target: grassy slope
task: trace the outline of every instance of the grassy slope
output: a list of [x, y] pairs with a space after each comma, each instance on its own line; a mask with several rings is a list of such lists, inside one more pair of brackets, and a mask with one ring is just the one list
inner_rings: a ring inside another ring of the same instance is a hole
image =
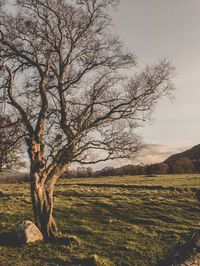
[[[7, 265], [85, 265], [93, 265], [95, 261], [99, 265], [155, 265], [157, 260], [166, 254], [177, 241], [182, 241], [189, 232], [200, 228], [199, 220], [200, 204], [192, 190], [169, 190], [168, 187], [185, 188], [191, 187], [200, 189], [200, 179], [198, 175], [172, 176], [144, 177], [110, 177], [94, 179], [81, 179], [61, 180], [55, 190], [55, 202], [54, 213], [58, 226], [65, 236], [73, 236], [72, 240], [55, 243], [47, 243], [39, 242], [19, 247], [10, 247], [0, 246], [0, 266], [2, 261]], [[29, 184], [0, 184], [0, 188], [7, 196], [0, 199], [0, 233], [11, 229], [23, 219], [33, 220], [30, 198]], [[167, 189], [149, 189], [119, 186], [124, 185], [136, 185], [163, 186]], [[95, 184], [108, 184], [111, 186], [95, 186]], [[83, 260], [90, 257], [88, 261]]]

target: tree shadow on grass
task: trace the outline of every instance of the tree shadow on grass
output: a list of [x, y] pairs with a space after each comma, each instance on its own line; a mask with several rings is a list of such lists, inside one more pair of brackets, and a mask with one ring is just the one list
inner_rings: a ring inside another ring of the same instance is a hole
[[51, 241], [51, 243], [60, 244], [58, 245], [73, 246], [79, 246], [81, 243], [81, 241], [77, 236], [73, 235], [69, 235], [67, 236], [63, 235], [59, 237], [58, 237], [55, 239]]
[[91, 265], [89, 266], [94, 266], [98, 265], [96, 259], [95, 261], [95, 257], [90, 257], [88, 258], [84, 258], [82, 259], [76, 258], [71, 261], [71, 265], [77, 265], [86, 266]]
[[[158, 262], [156, 266], [164, 266], [179, 265], [183, 263], [187, 260], [191, 258], [193, 254], [195, 257], [195, 254], [200, 253], [200, 231], [196, 231], [196, 232], [191, 233], [187, 238], [184, 243], [178, 243], [170, 252], [167, 257], [162, 260]], [[190, 265], [194, 265], [192, 264], [187, 264]]]
[[17, 247], [21, 246], [21, 244], [19, 244], [11, 231], [7, 232], [4, 232], [0, 234], [0, 246], [4, 246]]
[[[52, 263], [56, 265], [71, 266], [96, 266], [98, 265], [95, 259], [95, 257], [90, 257], [86, 258], [81, 258], [83, 259], [78, 258], [74, 258], [68, 261], [65, 261], [61, 259], [56, 258], [54, 259], [50, 259], [45, 262], [48, 262], [49, 264], [53, 264]], [[1, 263], [0, 265], [1, 266]]]

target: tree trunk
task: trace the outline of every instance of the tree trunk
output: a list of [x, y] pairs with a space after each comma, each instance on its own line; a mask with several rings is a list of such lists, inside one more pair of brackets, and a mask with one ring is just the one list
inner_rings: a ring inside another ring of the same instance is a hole
[[29, 148], [28, 151], [31, 163], [30, 170], [30, 182], [32, 205], [36, 224], [42, 233], [45, 240], [52, 240], [58, 237], [58, 230], [55, 221], [53, 217], [53, 194], [54, 186], [56, 182], [59, 177], [67, 168], [70, 164], [69, 160], [66, 160], [67, 157], [65, 153], [63, 159], [61, 156], [60, 160], [55, 163], [50, 164], [48, 170], [45, 167], [43, 163], [43, 152], [44, 154], [43, 146], [40, 141], [36, 142], [34, 139], [30, 141], [28, 138], [27, 143]]
[[32, 174], [31, 175], [30, 181], [31, 191], [32, 205], [35, 218], [36, 224], [41, 231], [45, 240], [51, 240], [55, 239], [58, 235], [58, 230], [55, 221], [53, 217], [53, 187], [48, 187], [45, 183], [39, 182], [38, 178], [36, 178], [36, 173]]

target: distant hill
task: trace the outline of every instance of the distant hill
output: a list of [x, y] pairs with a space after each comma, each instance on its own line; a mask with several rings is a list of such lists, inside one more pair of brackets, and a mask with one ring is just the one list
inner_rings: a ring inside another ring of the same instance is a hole
[[200, 144], [199, 144], [195, 146], [190, 149], [187, 150], [183, 152], [172, 155], [165, 160], [164, 163], [168, 163], [174, 161], [175, 161], [180, 158], [182, 157], [186, 157], [192, 160], [200, 160]]

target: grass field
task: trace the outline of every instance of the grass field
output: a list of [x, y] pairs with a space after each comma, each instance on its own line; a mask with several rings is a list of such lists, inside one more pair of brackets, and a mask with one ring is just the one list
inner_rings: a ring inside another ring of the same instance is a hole
[[[200, 175], [166, 175], [153, 177], [139, 176], [109, 177], [60, 180], [55, 189], [54, 216], [59, 228], [66, 237], [55, 243], [38, 242], [21, 246], [0, 246], [0, 265], [108, 265], [156, 265], [157, 261], [164, 257], [175, 244], [182, 241], [194, 230], [200, 230], [200, 203], [196, 197], [196, 190], [200, 188]], [[34, 221], [31, 206], [29, 187], [28, 183], [22, 184], [0, 184], [0, 190], [4, 191], [5, 197], [0, 198], [0, 233], [10, 230], [23, 220], [28, 219]]]

